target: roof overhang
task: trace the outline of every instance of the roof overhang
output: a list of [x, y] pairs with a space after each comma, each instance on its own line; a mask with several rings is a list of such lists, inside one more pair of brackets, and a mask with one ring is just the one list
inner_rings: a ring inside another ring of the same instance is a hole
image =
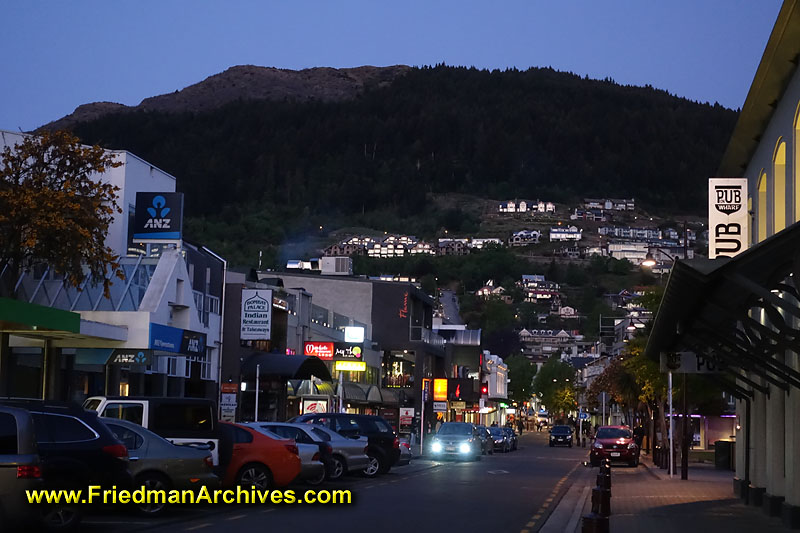
[[749, 378], [755, 376], [786, 391], [791, 385], [800, 389], [800, 373], [772, 356], [789, 350], [800, 353], [800, 330], [794, 324], [800, 317], [800, 222], [752, 247], [734, 258], [704, 259], [678, 261], [672, 271], [646, 347], [646, 356], [658, 360], [661, 354], [687, 350], [709, 357], [727, 369], [725, 373], [713, 377], [729, 390], [738, 394], [765, 387]]
[[0, 298], [0, 332], [23, 338], [18, 341], [22, 343], [35, 343], [45, 340], [54, 342], [57, 346], [69, 347], [71, 342], [101, 340], [99, 341], [125, 342], [128, 337], [127, 327], [89, 320], [84, 320], [78, 313], [7, 298]]
[[293, 355], [288, 355], [277, 353], [260, 352], [256, 351], [245, 356], [241, 368], [242, 376], [248, 378], [254, 378], [257, 370], [260, 376], [266, 377], [270, 376], [288, 379], [309, 379], [313, 376], [324, 381], [331, 381], [330, 372], [324, 362], [315, 356]]
[[742, 176], [759, 144], [761, 138], [797, 67], [800, 54], [800, 7], [797, 0], [785, 0], [776, 21], [730, 140], [722, 159], [717, 175], [722, 176]]

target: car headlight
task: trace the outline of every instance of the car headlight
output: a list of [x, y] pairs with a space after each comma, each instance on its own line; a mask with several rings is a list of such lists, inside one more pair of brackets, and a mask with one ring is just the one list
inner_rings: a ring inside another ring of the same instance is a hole
[[631, 449], [635, 449], [637, 447], [635, 443], [631, 442], [628, 446], [629, 451]]
[[468, 453], [471, 451], [471, 447], [469, 443], [467, 442], [463, 442], [465, 443], [461, 443], [459, 447], [459, 451], [462, 453]]
[[442, 446], [440, 442], [434, 441], [431, 446], [431, 451], [434, 453], [438, 453], [442, 451]]
[[600, 449], [604, 448], [603, 447], [602, 443], [596, 442], [593, 444], [593, 448]]

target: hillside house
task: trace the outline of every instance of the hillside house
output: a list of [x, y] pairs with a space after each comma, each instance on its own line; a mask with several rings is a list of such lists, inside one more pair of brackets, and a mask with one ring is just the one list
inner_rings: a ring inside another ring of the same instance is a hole
[[550, 242], [559, 241], [579, 241], [582, 237], [582, 230], [573, 225], [568, 227], [554, 227], [550, 228]]
[[509, 240], [509, 246], [524, 246], [532, 244], [538, 244], [541, 236], [541, 232], [534, 230], [521, 230], [513, 233]]

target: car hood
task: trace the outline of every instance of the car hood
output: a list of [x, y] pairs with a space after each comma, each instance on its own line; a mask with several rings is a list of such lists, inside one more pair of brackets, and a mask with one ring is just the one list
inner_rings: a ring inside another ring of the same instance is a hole
[[454, 442], [467, 441], [473, 438], [471, 435], [436, 435], [436, 437], [439, 441]]
[[596, 442], [603, 444], [605, 446], [615, 445], [622, 446], [626, 446], [633, 442], [633, 439], [627, 438], [609, 438], [607, 439], [596, 439]]

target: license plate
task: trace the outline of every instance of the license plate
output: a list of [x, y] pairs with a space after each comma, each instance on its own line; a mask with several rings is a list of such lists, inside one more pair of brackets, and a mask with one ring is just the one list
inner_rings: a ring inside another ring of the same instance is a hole
[[620, 452], [611, 452], [610, 455], [612, 457], [620, 457]]
[[451, 452], [455, 451], [455, 447], [450, 446], [445, 448], [446, 451]]

